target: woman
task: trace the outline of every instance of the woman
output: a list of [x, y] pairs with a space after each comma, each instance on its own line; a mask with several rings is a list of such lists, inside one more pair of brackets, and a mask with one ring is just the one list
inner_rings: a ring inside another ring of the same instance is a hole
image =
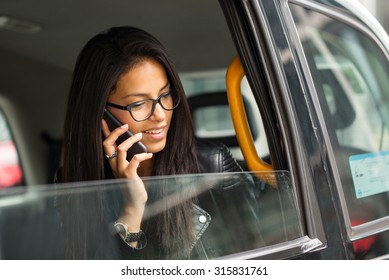
[[[195, 173], [199, 171], [189, 108], [185, 98], [183, 87], [170, 59], [161, 43], [145, 31], [131, 27], [115, 27], [99, 34], [90, 40], [80, 53], [75, 68], [67, 107], [64, 136], [63, 165], [61, 172], [61, 182], [67, 182], [116, 178], [126, 178], [138, 181], [131, 190], [131, 201], [127, 201], [124, 213], [131, 213], [120, 216], [120, 221], [128, 226], [128, 230], [132, 233], [140, 232], [141, 221], [147, 198], [147, 192], [139, 176], [149, 176], [173, 174]], [[189, 231], [193, 228], [190, 217], [192, 213], [191, 200], [165, 212], [162, 219], [156, 219], [158, 224], [154, 228], [158, 231], [155, 235], [162, 249], [166, 251], [176, 251], [179, 246], [190, 246], [186, 240], [193, 234]], [[160, 98], [149, 110], [141, 119], [135, 119], [130, 111], [121, 110], [108, 103], [124, 106], [145, 100], [156, 99], [165, 94], [170, 96], [164, 98], [179, 99], [180, 103], [174, 104], [165, 110]], [[111, 132], [102, 117], [105, 107], [125, 125]], [[136, 142], [141, 140], [148, 149], [148, 153], [136, 154], [130, 161], [126, 161], [126, 152]], [[129, 129], [134, 135], [118, 147], [115, 143], [117, 138]], [[118, 156], [108, 159], [105, 155], [111, 156], [116, 152]], [[177, 242], [168, 242], [173, 237]], [[174, 216], [174, 224], [169, 220]], [[132, 242], [131, 246], [136, 247], [136, 243]], [[174, 89], [174, 96], [169, 95]], [[76, 257], [91, 257], [85, 255]], [[65, 205], [66, 210], [71, 207]]]
[[[114, 27], [93, 37], [85, 46], [78, 57], [75, 68], [68, 102], [65, 123], [62, 167], [59, 181], [64, 182], [99, 180], [122, 178], [131, 179], [132, 185], [115, 195], [97, 191], [93, 196], [80, 194], [64, 198], [61, 203], [61, 210], [64, 231], [66, 258], [189, 258], [194, 246], [204, 231], [204, 225], [199, 226], [193, 216], [200, 215], [209, 215], [193, 204], [193, 200], [188, 198], [180, 200], [172, 206], [168, 205], [161, 213], [144, 221], [144, 213], [146, 204], [163, 198], [169, 186], [148, 189], [140, 177], [149, 176], [199, 173], [205, 171], [199, 164], [197, 152], [205, 147], [195, 143], [190, 111], [179, 76], [161, 43], [149, 33], [134, 27]], [[223, 154], [214, 158], [225, 160], [222, 165], [217, 162], [217, 166], [227, 166], [230, 170], [216, 170], [216, 172], [231, 171], [240, 171], [225, 146], [216, 148], [213, 153]], [[116, 238], [120, 254], [111, 254], [114, 247], [110, 242], [109, 227], [107, 220], [113, 222], [118, 233]], [[105, 109], [124, 125], [111, 130], [103, 117], [103, 113]], [[140, 141], [146, 146], [147, 152], [140, 152], [128, 159], [129, 150]], [[119, 145], [118, 139], [129, 130], [133, 135]], [[206, 144], [207, 156], [209, 158], [209, 144]]]
[[[81, 52], [76, 63], [67, 108], [64, 135], [63, 160], [60, 182], [66, 182], [120, 178], [134, 179], [138, 182], [131, 190], [131, 201], [127, 201], [122, 216], [118, 219], [128, 227], [130, 233], [139, 233], [144, 209], [148, 197], [140, 176], [170, 175], [174, 174], [195, 173], [199, 172], [190, 113], [179, 77], [162, 44], [155, 38], [143, 30], [131, 27], [115, 27], [97, 35], [88, 42]], [[160, 244], [161, 250], [173, 252], [190, 246], [188, 240], [192, 234], [193, 228], [190, 217], [192, 213], [192, 201], [187, 201], [163, 213], [155, 226], [155, 242]], [[161, 98], [152, 106], [143, 108], [148, 112], [140, 118], [134, 114], [134, 106], [130, 111], [118, 109], [116, 105], [126, 106], [130, 104], [139, 106], [137, 102]], [[106, 122], [102, 120], [104, 107], [108, 110], [125, 125], [110, 132]], [[142, 141], [149, 153], [136, 154], [130, 161], [126, 161], [126, 153], [136, 141]], [[134, 135], [120, 145], [115, 144], [117, 138], [129, 129]], [[71, 258], [89, 257], [86, 252], [73, 252], [78, 248], [72, 248]], [[78, 236], [70, 226], [68, 236]], [[169, 236], [176, 236], [176, 243], [168, 242]], [[71, 208], [69, 204], [62, 206], [66, 212]], [[167, 99], [171, 100], [165, 103], [170, 107], [164, 109], [164, 103]], [[136, 242], [131, 242], [130, 246], [137, 247]], [[98, 217], [103, 213], [96, 213], [92, 216]], [[81, 243], [87, 240], [77, 240]], [[99, 205], [99, 212], [103, 206]], [[74, 243], [72, 247], [79, 246]]]

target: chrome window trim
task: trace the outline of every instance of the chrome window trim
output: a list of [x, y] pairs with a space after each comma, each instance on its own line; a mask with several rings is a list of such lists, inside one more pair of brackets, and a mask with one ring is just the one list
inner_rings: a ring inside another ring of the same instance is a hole
[[389, 254], [386, 254], [381, 256], [371, 259], [374, 260], [389, 260]]
[[320, 240], [316, 238], [312, 239], [307, 236], [302, 237], [292, 241], [280, 243], [275, 245], [269, 246], [262, 248], [229, 255], [221, 257], [216, 259], [224, 260], [233, 259], [237, 260], [250, 259], [265, 259], [269, 260], [274, 259], [285, 259], [289, 257], [297, 256], [322, 248], [323, 244]]
[[[289, 30], [289, 35], [292, 40], [291, 44], [298, 57], [300, 62], [299, 65], [302, 69], [299, 74], [305, 76], [307, 90], [306, 94], [314, 93], [310, 95], [313, 107], [312, 109], [316, 111], [318, 125], [327, 131], [327, 128], [321, 109], [315, 86], [311, 77], [311, 71], [305, 57], [305, 53], [301, 43], [300, 37], [298, 32], [291, 12], [289, 6], [289, 2], [295, 4], [300, 4], [300, 1], [296, 0], [281, 0], [283, 3], [282, 8], [283, 16], [287, 23], [285, 28]], [[337, 164], [334, 155], [330, 139], [327, 133], [323, 133], [323, 139], [327, 148], [330, 152], [326, 154], [329, 156], [328, 160], [330, 164], [328, 167], [333, 169], [332, 172], [335, 175], [334, 178], [337, 190], [341, 184], [340, 177], [337, 176], [338, 172]], [[323, 225], [318, 223], [317, 218], [321, 220], [319, 212], [311, 212], [308, 221], [312, 228], [316, 229], [316, 227]], [[313, 187], [305, 189], [310, 192], [306, 192], [307, 204], [312, 203], [311, 200], [317, 198]], [[317, 9], [316, 4], [302, 0], [302, 2], [314, 5]], [[309, 73], [308, 79], [304, 73]]]
[[[327, 241], [324, 230], [322, 218], [318, 206], [317, 199], [313, 184], [305, 174], [297, 174], [304, 181], [300, 186], [296, 186], [296, 181], [293, 174], [301, 173], [300, 170], [291, 170], [295, 168], [288, 157], [288, 164], [290, 169], [290, 173], [293, 186], [296, 190], [296, 194], [300, 195], [304, 199], [298, 199], [299, 207], [303, 207], [305, 211], [299, 210], [306, 214], [302, 214], [305, 221], [306, 233], [312, 238], [317, 238], [321, 240], [321, 242], [326, 243]], [[282, 82], [279, 85], [282, 91], [288, 93], [289, 91], [289, 87], [286, 81], [284, 70], [281, 65], [285, 60], [294, 58], [288, 56], [288, 54], [281, 53], [275, 48], [276, 44], [269, 30], [269, 24], [261, 6], [258, 1], [253, 1], [255, 10], [253, 11], [248, 8], [249, 4], [245, 3], [246, 12], [251, 14], [254, 12], [265, 26], [267, 30], [260, 30], [265, 32], [266, 39], [267, 45], [266, 47], [271, 51], [272, 55], [266, 59], [270, 59], [275, 67], [277, 77], [277, 81]], [[274, 2], [279, 12], [287, 8], [287, 0], [274, 1]], [[294, 150], [299, 157], [303, 157], [304, 152], [301, 147], [301, 143], [293, 143]], [[288, 116], [289, 120], [293, 126], [290, 130], [297, 131], [296, 119], [292, 117]], [[288, 131], [283, 122], [280, 122], [281, 130], [284, 131]], [[281, 112], [277, 108], [277, 115], [282, 119], [282, 115], [286, 112]], [[289, 147], [285, 145], [285, 154], [291, 154]], [[291, 101], [288, 97], [284, 99], [291, 107]], [[284, 13], [281, 13], [280, 21], [285, 20]], [[291, 139], [286, 139], [287, 136], [283, 132], [284, 141]], [[254, 32], [256, 42], [260, 41], [259, 40]], [[250, 17], [250, 24], [253, 25], [253, 21]], [[301, 76], [301, 72], [297, 74]], [[270, 89], [274, 92], [274, 88]]]

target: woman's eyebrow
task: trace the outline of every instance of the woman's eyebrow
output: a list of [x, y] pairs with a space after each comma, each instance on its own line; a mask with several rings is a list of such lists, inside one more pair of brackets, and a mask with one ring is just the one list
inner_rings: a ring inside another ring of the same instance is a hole
[[146, 93], [128, 93], [124, 95], [121, 99], [125, 99], [131, 97], [148, 97], [148, 94]]
[[161, 91], [167, 88], [168, 87], [170, 83], [168, 82], [159, 90]]

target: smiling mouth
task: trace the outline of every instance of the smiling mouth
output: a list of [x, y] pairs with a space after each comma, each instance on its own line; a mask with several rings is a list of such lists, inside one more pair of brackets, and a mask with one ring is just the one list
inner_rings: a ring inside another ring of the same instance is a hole
[[158, 129], [143, 131], [143, 133], [150, 134], [158, 134], [162, 132], [163, 132], [164, 129], [162, 128]]

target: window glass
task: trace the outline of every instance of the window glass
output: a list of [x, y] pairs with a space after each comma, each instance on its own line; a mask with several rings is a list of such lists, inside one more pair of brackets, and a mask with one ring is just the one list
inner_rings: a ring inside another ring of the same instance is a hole
[[293, 5], [291, 5], [292, 13], [297, 24], [297, 28], [320, 100], [328, 131], [333, 134], [332, 143], [343, 187], [351, 222], [354, 226], [381, 218], [389, 215], [389, 203], [388, 199], [389, 189], [389, 118], [389, 73], [388, 54], [383, 52], [375, 42], [366, 34], [351, 26], [319, 13]]
[[[148, 192], [148, 201], [141, 227], [146, 235], [147, 244], [144, 249], [137, 251], [131, 250], [115, 233], [113, 225], [122, 212], [125, 199], [130, 199], [127, 191], [134, 182], [126, 180], [118, 180], [32, 187], [27, 190], [23, 188], [15, 188], [0, 193], [0, 257], [4, 259], [64, 259], [70, 244], [81, 244], [87, 254], [87, 258], [107, 259], [142, 258], [154, 259], [183, 257], [181, 249], [163, 254], [156, 243], [155, 230], [160, 226], [161, 214], [172, 210], [175, 214], [176, 206], [189, 201], [189, 211], [193, 227], [189, 245], [190, 259], [211, 259], [256, 249], [265, 249], [269, 246], [284, 244], [289, 249], [293, 240], [303, 237], [300, 218], [293, 189], [290, 185], [289, 176], [285, 171], [275, 173], [231, 173], [157, 177], [145, 178], [144, 182]], [[179, 239], [177, 234], [167, 234], [166, 243], [172, 247]], [[304, 247], [299, 243], [296, 247], [300, 248]], [[175, 222], [177, 217], [171, 214]]]
[[209, 106], [196, 110], [193, 115], [194, 123], [202, 125], [196, 128], [196, 136], [201, 137], [219, 136], [230, 135], [234, 135], [235, 133], [232, 122], [231, 117], [230, 111], [228, 105], [223, 106]]
[[[227, 145], [234, 156], [237, 159], [244, 169], [246, 169], [244, 159], [238, 144], [228, 102], [225, 77], [227, 69], [222, 70], [186, 73], [181, 73], [182, 82], [185, 89], [192, 112], [193, 121], [196, 137], [204, 139], [205, 138], [220, 141]], [[241, 84], [241, 89], [248, 122], [254, 144], [258, 155], [262, 158], [269, 159], [269, 151], [265, 132], [260, 112], [246, 77], [243, 77]]]
[[5, 118], [5, 117], [0, 109], [0, 189], [5, 188], [11, 187], [22, 183], [22, 172], [15, 143], [12, 138], [10, 130]]
[[227, 96], [225, 80], [225, 74], [226, 70], [213, 70], [215, 71], [210, 71], [187, 73], [182, 73], [181, 76], [182, 82], [185, 89], [192, 112], [193, 121], [196, 137], [201, 138], [215, 138], [222, 141], [227, 138], [232, 137], [235, 135], [227, 100]]

